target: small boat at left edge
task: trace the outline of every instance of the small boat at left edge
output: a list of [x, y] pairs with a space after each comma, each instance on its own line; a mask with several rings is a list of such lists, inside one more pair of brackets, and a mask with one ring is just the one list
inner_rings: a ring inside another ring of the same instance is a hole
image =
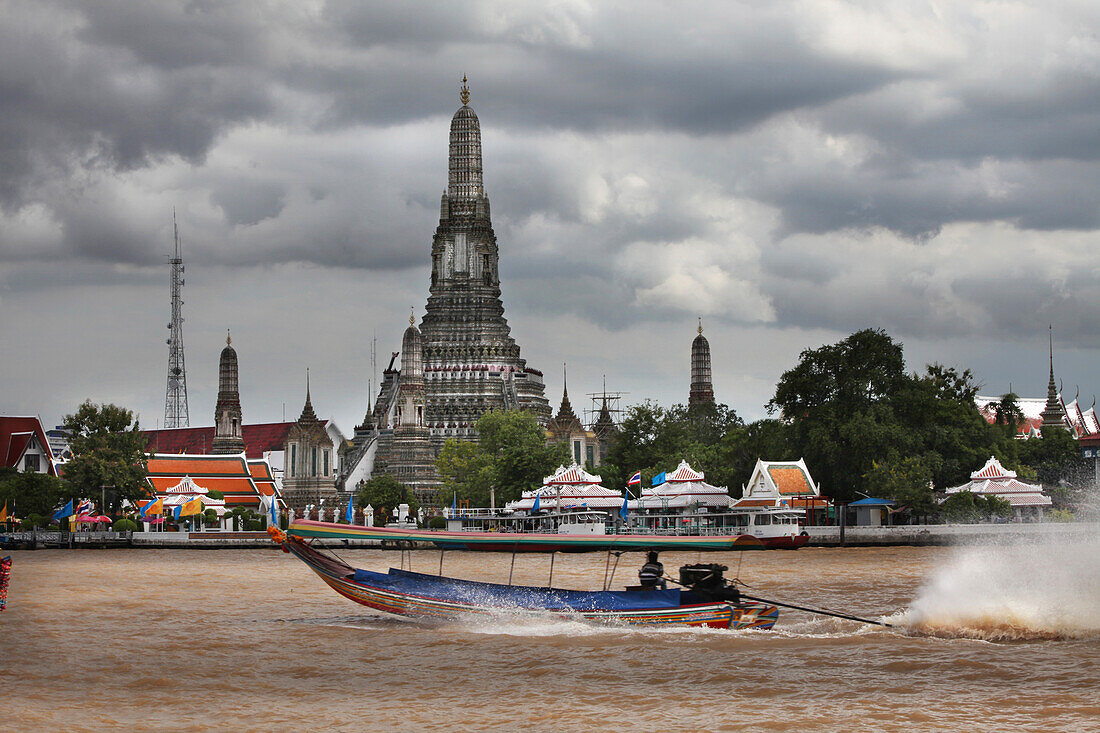
[[268, 530], [274, 542], [303, 562], [337, 593], [368, 608], [406, 617], [448, 619], [501, 613], [586, 620], [591, 622], [650, 627], [688, 626], [735, 629], [770, 629], [779, 618], [776, 605], [741, 600], [736, 588], [722, 577], [723, 565], [684, 566], [681, 570], [681, 580], [688, 579], [691, 586], [677, 589], [631, 588], [624, 590], [585, 591], [479, 582], [393, 569], [385, 573], [357, 569], [329, 555], [300, 536], [290, 536], [274, 527]]

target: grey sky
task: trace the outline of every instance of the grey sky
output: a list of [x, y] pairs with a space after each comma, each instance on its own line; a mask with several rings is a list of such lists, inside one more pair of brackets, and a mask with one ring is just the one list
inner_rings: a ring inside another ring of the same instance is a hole
[[218, 353], [229, 327], [240, 357], [245, 420], [277, 420], [301, 410], [305, 366], [311, 366], [315, 406], [349, 431], [365, 411], [371, 338], [377, 333], [380, 368], [398, 345], [410, 304], [421, 314], [427, 294], [429, 247], [446, 178], [447, 126], [465, 73], [482, 123], [486, 184], [500, 246], [505, 309], [528, 363], [546, 372], [551, 403], [561, 400], [561, 362], [568, 362], [574, 404], [601, 385], [668, 403], [687, 399], [689, 346], [700, 314], [713, 347], [716, 395], [748, 418], [760, 417], [777, 379], [801, 352], [874, 325], [903, 341], [913, 369], [931, 360], [973, 368], [989, 392], [1044, 393], [1046, 325], [1055, 323], [1058, 374], [1091, 401], [1100, 331], [1096, 248], [1100, 241], [1100, 8], [1094, 3], [1025, 4], [868, 2], [617, 3], [57, 2], [6, 0], [0, 6], [0, 324], [5, 389], [0, 412], [38, 413], [51, 424], [85, 397], [132, 406], [150, 427], [163, 416], [172, 208], [177, 209], [187, 264], [184, 314], [192, 425], [211, 423]]

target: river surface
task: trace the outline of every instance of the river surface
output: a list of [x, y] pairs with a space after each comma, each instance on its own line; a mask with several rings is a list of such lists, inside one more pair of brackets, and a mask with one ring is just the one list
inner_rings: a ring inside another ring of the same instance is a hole
[[[8, 609], [0, 615], [0, 713], [4, 731], [179, 730], [412, 730], [883, 731], [1100, 731], [1100, 545], [1084, 547], [914, 548], [805, 548], [795, 552], [663, 553], [662, 560], [669, 571], [686, 562], [723, 561], [761, 596], [899, 623], [888, 629], [782, 610], [775, 631], [663, 630], [598, 627], [578, 622], [498, 618], [428, 624], [381, 615], [337, 596], [294, 557], [275, 550], [55, 550], [15, 553]], [[444, 558], [445, 575], [507, 582], [510, 555], [450, 552]], [[557, 555], [554, 585], [597, 590], [602, 584], [605, 554]], [[550, 564], [547, 556], [521, 555], [516, 557], [516, 583], [544, 584]], [[344, 549], [339, 554], [355, 566], [379, 570], [398, 563], [398, 553]], [[411, 552], [412, 570], [438, 572], [439, 552]], [[614, 585], [633, 582], [641, 555], [624, 555]]]

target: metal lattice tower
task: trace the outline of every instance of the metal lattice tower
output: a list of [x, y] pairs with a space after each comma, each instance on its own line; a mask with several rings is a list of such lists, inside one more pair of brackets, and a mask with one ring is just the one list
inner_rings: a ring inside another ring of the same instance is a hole
[[164, 423], [164, 428], [189, 427], [189, 417], [182, 326], [183, 322], [181, 290], [184, 284], [182, 276], [184, 272], [178, 228], [173, 210], [174, 242], [174, 256], [170, 259], [171, 269], [171, 321], [168, 325], [169, 336], [166, 342], [169, 346], [169, 355]]

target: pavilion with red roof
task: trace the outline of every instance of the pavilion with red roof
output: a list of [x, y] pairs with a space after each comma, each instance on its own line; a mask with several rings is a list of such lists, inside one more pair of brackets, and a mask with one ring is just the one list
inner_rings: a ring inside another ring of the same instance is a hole
[[1052, 499], [1043, 493], [1043, 486], [1031, 484], [1018, 480], [1016, 472], [1005, 469], [993, 455], [984, 466], [971, 474], [971, 481], [963, 485], [946, 489], [948, 495], [964, 492], [985, 496], [994, 496], [1007, 501], [1012, 505], [1016, 521], [1034, 520], [1041, 521], [1044, 509], [1052, 505]]
[[659, 510], [662, 514], [672, 510], [727, 510], [730, 505], [730, 498], [727, 488], [706, 484], [704, 474], [692, 468], [686, 460], [682, 460], [678, 467], [672, 472], [665, 475], [663, 482], [655, 486], [644, 488], [637, 502], [637, 508], [641, 511]]
[[508, 503], [505, 508], [528, 513], [532, 510], [536, 495], [539, 497], [540, 508], [569, 510], [621, 508], [624, 495], [601, 485], [601, 477], [589, 473], [576, 463], [567, 467], [562, 465], [550, 476], [544, 477], [542, 486], [537, 489], [523, 492], [520, 500]]
[[176, 500], [187, 487], [198, 487], [202, 491], [190, 491], [196, 495], [215, 490], [221, 492], [226, 509], [242, 507], [263, 513], [268, 511], [272, 501], [279, 501], [279, 494], [270, 465], [263, 459], [249, 459], [243, 454], [200, 455], [178, 454], [153, 454], [147, 458], [147, 480], [151, 489], [168, 504]]

